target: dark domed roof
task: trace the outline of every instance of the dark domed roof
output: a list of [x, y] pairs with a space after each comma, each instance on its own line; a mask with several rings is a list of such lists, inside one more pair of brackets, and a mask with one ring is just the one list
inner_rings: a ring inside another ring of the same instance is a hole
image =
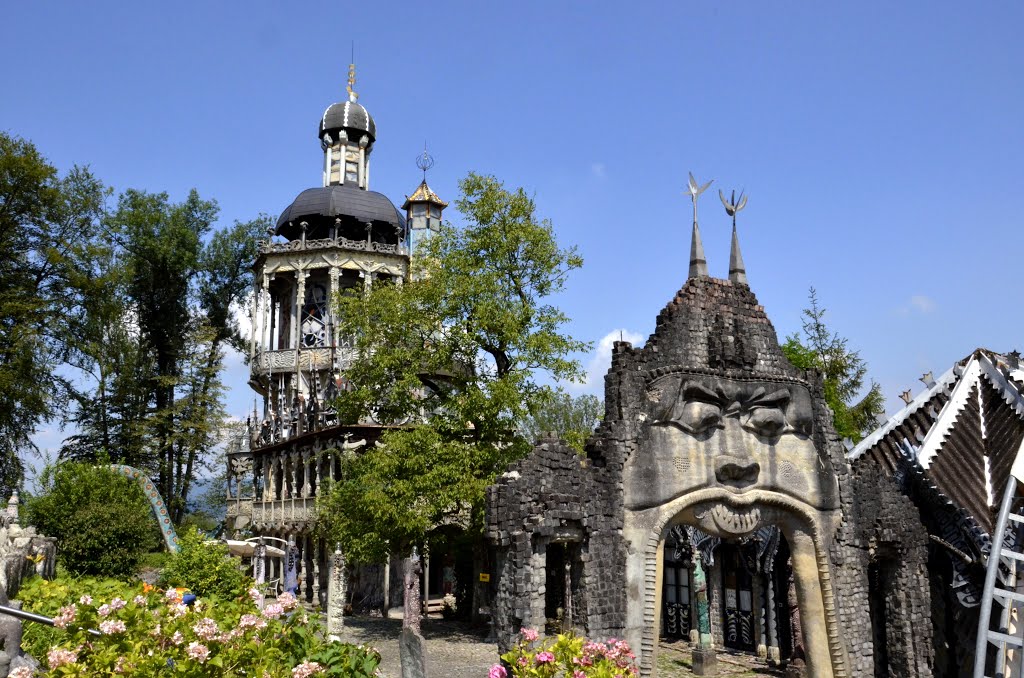
[[374, 120], [365, 107], [352, 100], [333, 104], [327, 108], [322, 117], [318, 134], [322, 138], [325, 131], [332, 131], [342, 129], [368, 134], [371, 143], [376, 139], [376, 128]]
[[[323, 217], [350, 216], [362, 222], [388, 223], [405, 229], [405, 219], [390, 200], [384, 195], [378, 192], [363, 190], [354, 185], [345, 184], [307, 189], [299, 194], [291, 204], [281, 213], [276, 226], [276, 234], [288, 238], [298, 237], [298, 223], [304, 219]], [[289, 228], [289, 222], [294, 224], [294, 228]]]

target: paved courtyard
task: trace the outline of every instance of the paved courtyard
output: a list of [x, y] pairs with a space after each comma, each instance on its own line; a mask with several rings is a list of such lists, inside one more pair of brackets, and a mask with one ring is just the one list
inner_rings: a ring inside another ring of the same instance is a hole
[[[459, 622], [450, 622], [439, 619], [423, 619], [422, 630], [426, 643], [428, 675], [437, 678], [485, 678], [489, 668], [498, 658], [497, 645], [486, 641], [486, 629], [476, 629]], [[401, 674], [398, 641], [402, 620], [359, 615], [345, 618], [345, 631], [341, 639], [350, 642], [367, 644], [376, 648], [382, 655], [381, 671], [386, 678], [399, 678]], [[719, 651], [719, 676], [730, 678], [755, 678], [761, 676], [782, 676], [782, 671], [769, 668], [763, 660], [748, 654]], [[681, 641], [672, 643], [662, 643], [658, 658], [658, 678], [674, 678], [693, 675], [690, 669], [690, 645]]]
[[[422, 621], [422, 632], [426, 642], [426, 658], [428, 675], [438, 678], [486, 678], [489, 667], [498, 660], [498, 650], [496, 644], [486, 642], [487, 628], [478, 630], [464, 623], [429, 618]], [[402, 623], [401, 619], [387, 619], [362, 615], [345, 617], [345, 630], [341, 639], [350, 642], [367, 644], [376, 648], [382, 656], [381, 670], [386, 678], [397, 678], [401, 677], [398, 640]]]

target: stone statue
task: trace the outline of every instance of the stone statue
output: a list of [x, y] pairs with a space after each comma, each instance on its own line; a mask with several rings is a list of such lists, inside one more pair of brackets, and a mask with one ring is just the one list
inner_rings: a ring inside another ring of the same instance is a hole
[[700, 553], [695, 549], [693, 557], [694, 569], [693, 575], [695, 592], [697, 601], [697, 612], [699, 639], [699, 645], [708, 647], [712, 645], [709, 604], [707, 589], [707, 579], [701, 563]]
[[707, 579], [701, 563], [701, 556], [699, 550], [694, 546], [693, 553], [693, 573], [697, 612], [698, 630], [698, 644], [693, 648], [692, 655], [691, 670], [696, 675], [715, 675], [717, 671], [717, 658], [713, 645], [711, 633]]

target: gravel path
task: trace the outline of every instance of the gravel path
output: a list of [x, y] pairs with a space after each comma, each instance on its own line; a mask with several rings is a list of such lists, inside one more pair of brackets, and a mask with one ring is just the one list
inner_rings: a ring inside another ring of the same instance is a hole
[[[498, 650], [496, 644], [486, 642], [486, 629], [477, 630], [464, 623], [428, 618], [422, 621], [422, 632], [426, 642], [426, 659], [428, 676], [439, 678], [486, 678], [489, 667], [498, 660]], [[346, 617], [342, 641], [367, 644], [377, 649], [382, 657], [381, 670], [386, 678], [401, 678], [398, 640], [401, 629], [401, 620], [358, 615]]]

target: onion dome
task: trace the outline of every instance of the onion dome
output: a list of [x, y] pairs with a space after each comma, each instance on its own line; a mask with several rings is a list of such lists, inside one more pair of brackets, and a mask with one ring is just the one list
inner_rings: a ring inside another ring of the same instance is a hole
[[299, 194], [291, 204], [281, 213], [276, 226], [276, 234], [291, 240], [298, 238], [301, 233], [300, 223], [305, 220], [312, 227], [332, 222], [338, 217], [363, 224], [389, 225], [404, 232], [405, 219], [388, 198], [380, 193], [361, 189], [352, 184], [336, 185], [308, 189]]
[[344, 130], [350, 139], [357, 140], [364, 134], [368, 136], [371, 144], [375, 141], [376, 133], [376, 126], [374, 120], [365, 107], [350, 98], [350, 100], [333, 104], [326, 109], [320, 122], [318, 135], [322, 141], [329, 132], [334, 140], [337, 140], [337, 131]]

